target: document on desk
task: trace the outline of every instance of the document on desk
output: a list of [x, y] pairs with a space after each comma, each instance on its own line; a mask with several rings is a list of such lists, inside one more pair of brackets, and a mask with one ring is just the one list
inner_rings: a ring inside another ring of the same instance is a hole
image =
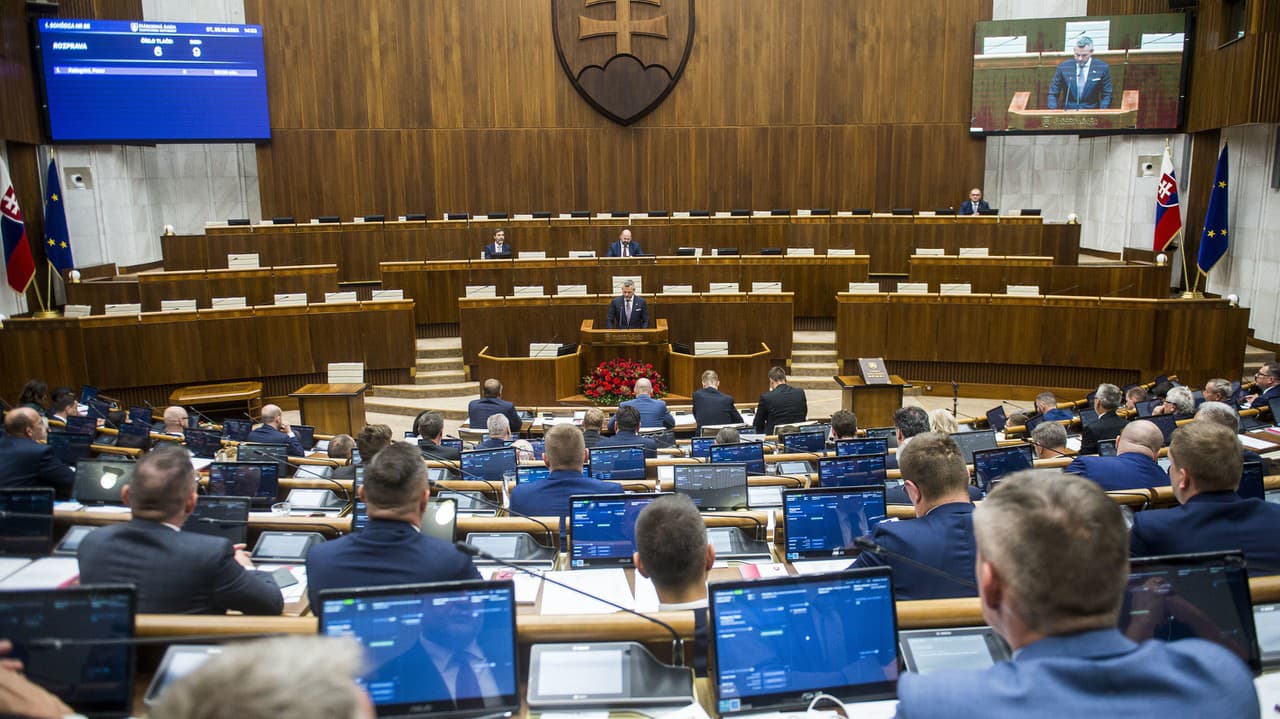
[[1261, 716], [1275, 716], [1278, 711], [1275, 707], [1280, 706], [1280, 673], [1273, 673], [1260, 674], [1260, 676], [1254, 679], [1256, 692], [1260, 702]]
[[1273, 442], [1245, 435], [1239, 435], [1240, 441], [1246, 447], [1258, 451], [1274, 450], [1280, 446]]
[[634, 575], [635, 597], [635, 610], [644, 613], [655, 612], [659, 611], [660, 600], [656, 592], [656, 588], [650, 579], [637, 572]]
[[[527, 574], [510, 569], [500, 568], [493, 571], [489, 578], [493, 580], [502, 580], [509, 579], [513, 581], [515, 590], [515, 600], [517, 604], [536, 604], [539, 591], [543, 584], [541, 577]], [[542, 571], [535, 569], [530, 570], [540, 575]]]
[[0, 557], [0, 579], [3, 579], [15, 573], [29, 563], [29, 559], [17, 557]]
[[8, 590], [27, 589], [47, 589], [71, 586], [79, 576], [78, 560], [73, 557], [53, 557], [36, 560], [24, 566], [0, 582], [0, 589]]
[[848, 568], [854, 561], [854, 557], [846, 557], [844, 558], [825, 560], [813, 560], [793, 562], [792, 566], [798, 574], [806, 575], [838, 571]]
[[[635, 609], [635, 601], [622, 568], [598, 569], [551, 572], [546, 576], [594, 596], [603, 598], [629, 609]], [[604, 614], [615, 613], [617, 609], [608, 605], [551, 583], [547, 582], [544, 587], [541, 605], [541, 615]]]

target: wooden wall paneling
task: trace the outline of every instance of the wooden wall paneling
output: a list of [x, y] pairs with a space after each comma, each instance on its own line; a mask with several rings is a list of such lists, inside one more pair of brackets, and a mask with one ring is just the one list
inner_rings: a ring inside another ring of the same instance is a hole
[[[341, 269], [340, 281], [375, 281], [379, 279], [378, 263], [387, 255], [384, 239], [385, 231], [382, 223], [362, 223], [342, 223], [341, 228], [341, 237], [338, 243], [337, 252], [340, 259], [336, 262]], [[317, 259], [311, 263], [320, 263]]]
[[162, 235], [160, 239], [164, 270], [171, 271], [204, 269], [209, 266], [208, 256], [207, 252], [209, 244], [204, 235], [178, 235]]
[[[1049, 366], [1096, 366], [1094, 357], [1100, 340], [1098, 329], [1098, 314], [1092, 310], [1099, 304], [1097, 298], [1051, 296], [1044, 298], [1043, 326], [1050, 339], [1041, 344], [1042, 359], [1040, 363]], [[1109, 346], [1118, 341], [1108, 336], [1105, 340]]]
[[[838, 358], [847, 359], [862, 357], [890, 357], [888, 338], [889, 331], [897, 332], [897, 328], [890, 328], [889, 321], [891, 307], [889, 296], [884, 294], [864, 295], [840, 294], [837, 298], [837, 313], [836, 349]], [[847, 374], [858, 370], [846, 366], [841, 368], [841, 372]]]
[[[1003, 334], [992, 327], [991, 299], [989, 295], [972, 294], [968, 295], [947, 295], [939, 298], [934, 314], [936, 325], [934, 337], [935, 358], [939, 361], [968, 362], [986, 362], [992, 354], [990, 349]], [[1010, 327], [1006, 322], [1001, 321], [1002, 327]]]
[[1042, 243], [1042, 220], [1038, 217], [1001, 217], [997, 227], [996, 237], [1003, 254], [1026, 255], [1044, 254], [1040, 251]]
[[[570, 250], [595, 250], [598, 255], [603, 255], [608, 249], [607, 245], [602, 247], [592, 242], [589, 221], [582, 219], [551, 219], [548, 229], [548, 243], [545, 247], [548, 256], [562, 257], [567, 255]], [[516, 249], [530, 249], [528, 246]]]
[[141, 0], [60, 0], [58, 7], [58, 16], [64, 18], [83, 18], [103, 20], [143, 20], [143, 12]]
[[1107, 298], [1101, 301], [1097, 310], [1098, 320], [1098, 333], [1094, 345], [1092, 366], [1145, 368], [1152, 366], [1154, 357], [1158, 354], [1155, 344], [1155, 333], [1154, 329], [1157, 300], [1124, 300]]
[[3, 356], [4, 380], [0, 390], [16, 404], [22, 388], [26, 381], [37, 378], [47, 382], [51, 391], [58, 386], [78, 387], [85, 382], [89, 374], [79, 320], [65, 318], [45, 320], [33, 320], [21, 318], [9, 318], [0, 332], [0, 345], [4, 346]]
[[[137, 353], [143, 363], [141, 372], [136, 367], [131, 370], [135, 378], [141, 374], [148, 385], [193, 384], [203, 382], [209, 376], [205, 366], [206, 358], [216, 361], [221, 351], [206, 354], [198, 350], [203, 347], [201, 326], [196, 312], [144, 312], [140, 317], [136, 333], [138, 342]], [[135, 383], [129, 383], [117, 386], [130, 386]]]
[[824, 253], [830, 245], [830, 239], [832, 232], [832, 224], [827, 216], [812, 216], [807, 218], [797, 217], [787, 222], [785, 238], [781, 246], [786, 247], [814, 247], [816, 253]]
[[[458, 301], [465, 295], [465, 281], [460, 281], [470, 268], [469, 261], [445, 261], [428, 263], [424, 266], [430, 270], [426, 284], [426, 301], [431, 310], [427, 313], [431, 323], [451, 323], [459, 321]], [[421, 303], [423, 300], [414, 295], [415, 302]]]
[[298, 374], [307, 374], [326, 370], [323, 366], [319, 371], [311, 353], [313, 342], [307, 306], [259, 306], [254, 308], [254, 321], [250, 334], [256, 342], [256, 353], [263, 377]]
[[1081, 226], [1077, 224], [1055, 223], [1045, 223], [1041, 229], [1041, 239], [1040, 246], [1035, 248], [1030, 254], [1053, 256], [1055, 265], [1076, 265], [1079, 261], [1079, 243]]
[[[397, 261], [426, 260], [431, 259], [431, 249], [427, 239], [426, 223], [419, 221], [397, 221], [384, 223], [381, 246], [383, 251], [379, 257], [380, 262]], [[386, 215], [390, 220], [392, 215]]]
[[1244, 347], [1234, 340], [1246, 332], [1248, 311], [1244, 308], [1231, 308], [1223, 300], [1170, 300], [1160, 304], [1156, 312], [1151, 370], [1153, 374], [1163, 372], [1163, 367], [1175, 367], [1182, 382], [1198, 386], [1215, 377], [1232, 377], [1244, 363]]
[[195, 269], [225, 269], [228, 265], [228, 254], [258, 253], [260, 265], [266, 266], [271, 263], [265, 253], [265, 238], [254, 232], [255, 228], [248, 226], [206, 227], [207, 249], [205, 255], [206, 265]]
[[[335, 303], [307, 306], [307, 316], [311, 338], [311, 355], [315, 372], [326, 372], [328, 364], [338, 362], [365, 362], [365, 349], [359, 345], [364, 337], [365, 320], [361, 313], [362, 303]], [[346, 341], [335, 342], [333, 338], [345, 338]], [[366, 370], [374, 369], [366, 365]]]
[[140, 284], [132, 280], [94, 280], [65, 284], [67, 303], [89, 305], [92, 309], [91, 314], [104, 314], [106, 304], [141, 303]]
[[890, 308], [888, 314], [888, 331], [886, 337], [886, 357], [891, 356], [904, 360], [919, 361], [936, 361], [941, 353], [949, 352], [951, 348], [941, 349], [937, 343], [938, 311], [938, 295], [898, 295]]
[[140, 324], [137, 316], [101, 316], [80, 318], [83, 345], [87, 354], [85, 383], [103, 388], [128, 387], [134, 385], [142, 367], [149, 367], [149, 360], [141, 354], [141, 343], [139, 337]]
[[210, 304], [213, 297], [245, 297], [248, 305], [252, 306], [269, 305], [274, 303], [273, 284], [273, 269], [269, 267], [261, 267], [257, 269], [231, 270], [211, 270], [206, 273], [206, 290]]
[[5, 112], [0, 113], [0, 140], [35, 145], [43, 141], [41, 113], [36, 93], [35, 76], [36, 72], [31, 63], [31, 46], [33, 39], [29, 37], [29, 27], [23, 2], [5, 2], [0, 5], [0, 93], [5, 99]]
[[423, 262], [384, 262], [379, 264], [383, 289], [399, 289], [403, 291], [405, 298], [415, 298], [414, 316], [416, 324], [429, 324], [433, 322], [433, 307], [428, 298], [428, 273]]
[[[202, 309], [198, 312], [201, 354], [205, 359], [204, 363], [205, 373], [194, 383], [199, 384], [211, 378], [242, 379], [258, 379], [264, 377], [262, 358], [269, 358], [275, 354], [296, 354], [297, 349], [289, 343], [285, 337], [274, 338], [280, 343], [274, 345], [272, 335], [263, 336], [270, 345], [266, 353], [259, 350], [259, 336], [261, 327], [266, 323], [255, 316], [255, 308]], [[282, 323], [272, 322], [273, 327]]]
[[1039, 297], [999, 297], [993, 301], [998, 304], [998, 310], [992, 307], [981, 308], [988, 313], [987, 317], [996, 316], [997, 320], [993, 322], [986, 320], [978, 313], [971, 320], [987, 325], [990, 338], [982, 349], [983, 355], [978, 361], [988, 361], [995, 355], [1008, 364], [1039, 365], [1046, 361], [1045, 342], [1056, 348], [1058, 338], [1054, 329], [1045, 323], [1045, 310], [1044, 299]]
[[367, 370], [387, 369], [402, 369], [416, 366], [416, 344], [412, 300], [398, 301], [381, 301], [361, 303], [359, 340], [364, 353], [364, 361]]
[[507, 259], [497, 259], [493, 260], [475, 260], [467, 262], [467, 269], [463, 277], [464, 287], [460, 288], [463, 292], [457, 296], [461, 297], [465, 291], [465, 286], [475, 286], [494, 285], [498, 296], [508, 296], [514, 294], [513, 288], [514, 284], [525, 284], [521, 282], [515, 282], [516, 274], [513, 268], [513, 260]]
[[335, 292], [339, 290], [337, 266], [331, 264], [291, 267], [272, 267], [271, 295], [262, 304], [274, 304], [274, 294], [291, 293], [306, 293], [309, 303], [322, 303], [326, 292]]
[[202, 270], [173, 272], [161, 271], [139, 273], [137, 277], [137, 293], [144, 312], [157, 312], [161, 310], [162, 301], [187, 299], [196, 300], [198, 307], [208, 307], [210, 295], [206, 280], [206, 273]]

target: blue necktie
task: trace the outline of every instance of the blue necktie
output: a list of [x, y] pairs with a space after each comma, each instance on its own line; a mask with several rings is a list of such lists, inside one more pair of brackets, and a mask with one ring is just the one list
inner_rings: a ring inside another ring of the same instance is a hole
[[457, 708], [478, 708], [484, 706], [478, 679], [471, 665], [469, 654], [463, 650], [454, 654], [453, 661], [458, 670], [455, 682], [454, 700]]

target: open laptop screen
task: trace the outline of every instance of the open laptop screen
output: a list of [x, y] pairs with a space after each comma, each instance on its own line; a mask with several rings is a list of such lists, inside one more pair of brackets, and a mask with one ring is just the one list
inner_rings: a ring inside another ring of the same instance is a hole
[[[973, 452], [977, 450], [992, 449], [997, 447], [994, 430], [978, 430], [980, 431], [952, 433], [948, 436], [955, 442], [961, 451], [967, 464], [973, 464]], [[1028, 424], [1028, 429], [1032, 428]]]
[[66, 427], [66, 431], [86, 434], [92, 437], [96, 435], [97, 431], [97, 424], [96, 420], [87, 416], [76, 416], [67, 418], [65, 423]]
[[814, 575], [713, 583], [709, 589], [709, 632], [714, 658], [712, 681], [717, 693], [717, 711], [722, 716], [751, 711], [803, 709], [817, 692], [826, 692], [843, 701], [893, 698], [898, 677], [896, 616], [890, 570], [886, 567]]
[[728, 511], [748, 508], [748, 485], [746, 465], [740, 464], [694, 464], [692, 465], [674, 465], [673, 470], [674, 491], [690, 497], [701, 511]]
[[1268, 667], [1280, 666], [1280, 604], [1259, 604], [1253, 608], [1255, 624], [1261, 652], [1263, 664]]
[[523, 484], [537, 482], [547, 479], [551, 470], [545, 466], [522, 465], [517, 467], [517, 484]]
[[271, 462], [215, 462], [210, 465], [207, 489], [208, 494], [219, 496], [250, 496], [254, 508], [267, 508], [276, 501], [278, 490], [278, 465]]
[[247, 420], [229, 419], [225, 419], [222, 423], [223, 436], [231, 441], [242, 442], [247, 441], [248, 436], [252, 428], [252, 422]]
[[710, 448], [710, 462], [715, 463], [746, 463], [748, 474], [765, 475], [765, 466], [762, 442], [714, 445]]
[[1139, 642], [1149, 639], [1169, 641], [1194, 637], [1217, 643], [1236, 654], [1257, 674], [1262, 668], [1253, 614], [1245, 560], [1241, 552], [1221, 552], [1131, 559], [1129, 580], [1120, 615], [1119, 629], [1128, 637]]
[[[124, 717], [130, 715], [133, 695], [134, 647], [130, 642], [91, 644], [86, 640], [128, 640], [134, 636], [135, 592], [132, 586], [99, 585], [66, 589], [0, 592], [0, 634], [14, 643], [10, 658], [22, 660], [26, 677], [53, 693], [77, 711], [90, 717]], [[63, 646], [56, 646], [46, 640], [63, 639]]]
[[973, 453], [973, 461], [978, 487], [985, 493], [990, 491], [994, 482], [1011, 473], [1032, 468], [1034, 460], [1034, 448], [1030, 445], [1017, 445], [986, 450], [978, 450]]
[[1100, 456], [1116, 456], [1117, 452], [1115, 439], [1111, 439], [1107, 440], [1100, 440], [1097, 442], [1098, 454]]
[[786, 557], [788, 561], [802, 559], [834, 558], [855, 555], [854, 541], [859, 537], [870, 535], [877, 524], [886, 518], [885, 489], [882, 485], [788, 490], [783, 491], [783, 504], [786, 535]]
[[825, 451], [827, 432], [800, 431], [783, 435], [782, 440], [784, 451], [788, 453], [820, 453]]
[[213, 430], [189, 429], [184, 432], [185, 444], [196, 458], [213, 459], [221, 447], [221, 435]]
[[[364, 648], [365, 670], [359, 681], [374, 703], [379, 717], [420, 717], [499, 716], [519, 709], [514, 584], [510, 581], [474, 581], [325, 591], [320, 594], [319, 634], [355, 638]], [[469, 666], [470, 672], [460, 671], [460, 666]]]
[[632, 566], [635, 549], [634, 526], [639, 513], [659, 495], [655, 493], [642, 494], [575, 495], [570, 498], [569, 526], [570, 566], [574, 568], [605, 566]]
[[819, 458], [818, 463], [820, 485], [824, 487], [878, 485], [883, 486], [886, 481], [886, 454], [867, 454], [863, 455], [828, 457]]
[[517, 464], [516, 449], [509, 447], [466, 451], [461, 453], [460, 466], [463, 480], [477, 480], [495, 482], [502, 482], [505, 472], [514, 472]]
[[53, 454], [64, 464], [73, 468], [80, 459], [90, 459], [93, 435], [77, 432], [49, 429], [47, 436], [47, 444], [53, 448]]
[[310, 425], [295, 424], [291, 424], [290, 427], [298, 439], [301, 446], [304, 451], [310, 451], [314, 446], [315, 442], [314, 437], [315, 431], [315, 427]]
[[1245, 460], [1242, 465], [1242, 476], [1237, 492], [1242, 498], [1250, 498], [1265, 499], [1264, 473], [1264, 462], [1259, 458]]
[[102, 459], [84, 459], [76, 463], [76, 477], [72, 492], [74, 500], [89, 505], [122, 504], [121, 489], [131, 481], [134, 462]]
[[644, 448], [640, 446], [628, 446], [626, 447], [616, 447], [594, 448], [589, 451], [589, 475], [595, 479], [608, 480], [645, 480], [645, 467]]
[[709, 459], [710, 455], [710, 449], [715, 443], [715, 437], [695, 437], [690, 440], [690, 456], [696, 458]]
[[31, 557], [47, 556], [52, 550], [54, 521], [53, 514], [54, 490], [50, 488], [19, 488], [15, 489], [0, 489], [0, 536], [0, 555], [13, 555]]
[[240, 496], [225, 496], [203, 495], [198, 498], [194, 511], [187, 519], [183, 526], [183, 531], [227, 538], [234, 544], [246, 544], [250, 509], [252, 501], [250, 497]]
[[836, 441], [836, 455], [841, 456], [875, 454], [885, 454], [888, 450], [888, 440], [884, 438], [856, 438], [852, 439], [841, 439]]
[[986, 419], [990, 428], [997, 431], [1003, 431], [1007, 423], [1007, 416], [1004, 410], [1003, 406], [998, 406], [986, 412]]

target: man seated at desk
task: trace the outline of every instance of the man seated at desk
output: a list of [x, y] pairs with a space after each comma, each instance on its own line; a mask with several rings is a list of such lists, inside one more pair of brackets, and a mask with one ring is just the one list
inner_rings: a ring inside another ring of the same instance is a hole
[[518, 434], [522, 427], [522, 421], [513, 403], [501, 398], [503, 388], [501, 382], [495, 378], [486, 379], [482, 386], [482, 397], [471, 401], [468, 405], [468, 426], [473, 429], [485, 428], [488, 418], [494, 414], [502, 414], [507, 418], [512, 432]]
[[886, 468], [891, 469], [900, 468], [898, 462], [911, 439], [930, 430], [929, 416], [923, 408], [914, 405], [897, 408], [892, 416], [895, 428], [896, 452], [889, 454], [886, 458]]
[[[653, 388], [651, 381], [646, 378], [640, 378], [635, 381], [633, 390], [635, 397], [630, 400], [620, 403], [619, 407], [633, 407], [639, 412], [641, 420], [641, 427], [655, 429], [659, 427], [670, 429], [675, 428], [675, 419], [668, 409], [665, 401], [652, 398]], [[611, 431], [615, 429], [616, 417], [609, 422], [609, 427]]]
[[649, 437], [643, 437], [637, 434], [641, 426], [641, 419], [639, 411], [636, 407], [624, 404], [619, 406], [612, 420], [612, 425], [616, 427], [615, 433], [611, 436], [602, 438], [597, 444], [596, 448], [601, 448], [621, 446], [643, 446], [645, 458], [657, 458], [657, 444], [655, 440]]
[[188, 413], [182, 406], [170, 406], [165, 409], [163, 416], [163, 423], [159, 431], [162, 433], [184, 438], [186, 429], [188, 422]]
[[390, 445], [392, 441], [392, 432], [389, 426], [382, 424], [366, 424], [355, 437], [357, 450], [360, 456], [360, 464], [367, 464], [381, 451]]
[[247, 441], [253, 443], [282, 444], [287, 446], [287, 455], [293, 457], [301, 457], [305, 455], [299, 439], [292, 430], [283, 416], [283, 412], [279, 406], [272, 404], [263, 406], [261, 414], [261, 424], [249, 432]]
[[642, 256], [644, 253], [639, 243], [632, 240], [632, 231], [628, 228], [624, 228], [619, 235], [619, 239], [611, 244], [606, 255], [608, 257], [625, 257]]
[[505, 232], [503, 228], [493, 230], [491, 242], [484, 247], [483, 254], [483, 259], [508, 259], [512, 257], [514, 253], [510, 245], [506, 243]]
[[669, 494], [658, 498], [645, 507], [636, 519], [634, 565], [637, 572], [651, 580], [658, 596], [660, 611], [694, 610], [695, 614], [695, 649], [694, 666], [699, 676], [705, 675], [707, 658], [706, 610], [708, 605], [707, 579], [715, 560], [715, 548], [707, 542], [707, 529], [698, 508], [687, 495]]
[[418, 437], [418, 447], [424, 459], [440, 461], [456, 462], [460, 460], [460, 452], [457, 448], [441, 446], [445, 422], [443, 417], [439, 412], [428, 411], [420, 414], [415, 423], [415, 433]]
[[705, 370], [701, 378], [702, 387], [694, 392], [692, 398], [692, 410], [697, 428], [707, 425], [742, 423], [743, 418], [734, 405], [734, 397], [720, 391], [718, 374], [713, 370]]
[[582, 430], [585, 446], [589, 449], [594, 448], [603, 438], [601, 433], [605, 423], [605, 416], [602, 410], [597, 407], [591, 407], [585, 411], [582, 421]]
[[68, 390], [64, 390], [55, 393], [48, 411], [48, 419], [66, 423], [68, 417], [80, 416], [78, 400], [75, 394]]
[[563, 521], [567, 517], [571, 495], [615, 494], [621, 491], [620, 484], [586, 477], [582, 474], [582, 469], [587, 460], [587, 453], [582, 434], [576, 427], [566, 424], [557, 424], [548, 429], [544, 436], [543, 462], [550, 470], [546, 479], [533, 483], [518, 484], [511, 492], [509, 505], [513, 512], [531, 516], [558, 516]]
[[1055, 422], [1046, 422], [1038, 425], [1031, 432], [1030, 442], [1036, 449], [1035, 459], [1048, 460], [1071, 455], [1067, 453], [1068, 435], [1066, 429], [1062, 425]]
[[1138, 420], [1128, 424], [1120, 434], [1116, 443], [1116, 456], [1079, 456], [1064, 470], [1069, 473], [1083, 475], [1099, 484], [1106, 491], [1117, 491], [1135, 489], [1152, 489], [1168, 485], [1169, 477], [1156, 461], [1163, 444], [1163, 433], [1152, 421]]
[[1255, 390], [1244, 397], [1244, 406], [1250, 408], [1263, 408], [1268, 406], [1270, 401], [1280, 396], [1280, 362], [1268, 362], [1261, 365], [1254, 376], [1255, 382]]
[[1094, 409], [1098, 418], [1091, 423], [1083, 426], [1081, 430], [1081, 443], [1079, 455], [1093, 455], [1098, 453], [1098, 442], [1116, 438], [1127, 425], [1128, 421], [1118, 415], [1117, 411], [1125, 401], [1120, 388], [1113, 384], [1103, 383], [1095, 390]]
[[1070, 410], [1058, 408], [1057, 405], [1058, 401], [1056, 395], [1052, 392], [1046, 391], [1036, 395], [1035, 402], [1036, 411], [1041, 415], [1042, 421], [1049, 422], [1054, 422], [1074, 419]]
[[649, 327], [646, 299], [635, 294], [635, 284], [633, 280], [627, 279], [622, 282], [622, 294], [611, 301], [607, 321], [607, 329], [640, 329]]
[[359, 496], [367, 506], [368, 523], [364, 530], [313, 547], [307, 555], [308, 594], [312, 607], [319, 607], [317, 597], [321, 590], [462, 580], [481, 577], [470, 557], [444, 541], [421, 533], [422, 518], [429, 501], [427, 470], [417, 447], [407, 443], [393, 443], [366, 465]]
[[352, 451], [355, 446], [355, 440], [349, 434], [339, 434], [332, 437], [329, 441], [326, 453], [330, 459], [339, 460], [346, 460], [346, 464], [334, 468], [330, 475], [331, 479], [355, 479], [356, 467], [352, 461]]
[[804, 390], [791, 387], [787, 382], [787, 375], [785, 369], [779, 366], [773, 366], [768, 373], [769, 390], [760, 396], [754, 418], [754, 428], [757, 433], [774, 434], [774, 429], [777, 425], [807, 421], [807, 400]]
[[55, 456], [53, 447], [43, 443], [47, 437], [47, 427], [43, 418], [32, 409], [18, 406], [4, 415], [4, 436], [0, 438], [0, 488], [49, 487], [55, 489], [59, 497], [69, 497], [75, 481], [74, 471]]
[[967, 200], [962, 203], [958, 213], [960, 215], [978, 215], [983, 211], [990, 211], [989, 203], [983, 199], [983, 193], [981, 189], [975, 187], [970, 190]]
[[278, 615], [283, 609], [282, 593], [270, 574], [251, 571], [255, 568], [243, 545], [234, 545], [225, 538], [180, 531], [182, 526], [197, 504], [197, 483], [189, 452], [181, 447], [166, 444], [147, 453], [135, 466], [132, 481], [122, 489], [122, 498], [132, 511], [131, 521], [99, 529], [86, 536], [78, 551], [81, 584], [123, 583], [137, 585], [139, 613], [221, 613], [230, 610], [259, 615]]

